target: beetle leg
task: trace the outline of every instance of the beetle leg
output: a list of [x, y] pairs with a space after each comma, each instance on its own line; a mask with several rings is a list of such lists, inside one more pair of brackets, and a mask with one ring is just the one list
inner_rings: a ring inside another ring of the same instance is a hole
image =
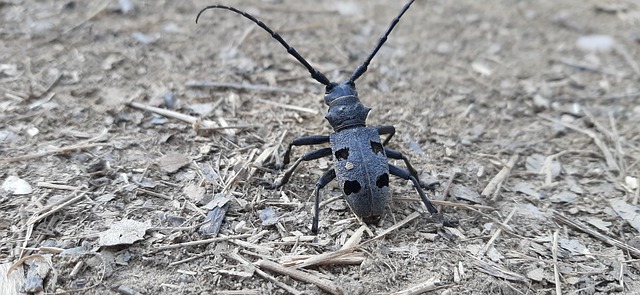
[[440, 184], [438, 182], [426, 184], [420, 181], [419, 177], [417, 172], [410, 163], [408, 159], [401, 153], [397, 151], [387, 148], [385, 148], [385, 153], [387, 157], [392, 159], [403, 160], [405, 164], [407, 167], [408, 172], [419, 181], [421, 187], [427, 189], [432, 190], [436, 189], [434, 188]]
[[334, 168], [330, 168], [332, 169], [326, 171], [317, 182], [315, 189], [313, 193], [315, 197], [314, 212], [312, 227], [312, 233], [316, 235], [318, 230], [319, 216], [320, 192], [321, 189], [323, 188], [336, 177], [336, 173]]
[[317, 135], [315, 136], [310, 136], [300, 137], [295, 139], [289, 144], [287, 149], [283, 157], [283, 161], [282, 165], [276, 165], [276, 169], [280, 169], [290, 163], [290, 157], [291, 151], [293, 146], [316, 145], [318, 144], [329, 143], [329, 136], [323, 135]]
[[421, 187], [416, 177], [412, 176], [410, 172], [389, 163], [389, 170], [390, 174], [394, 175], [406, 180], [411, 180], [415, 189], [416, 189], [420, 196], [428, 211], [432, 214], [438, 213], [438, 211], [427, 197]]
[[297, 167], [302, 161], [308, 161], [318, 159], [324, 157], [331, 156], [332, 152], [331, 148], [327, 147], [322, 149], [310, 152], [304, 155], [298, 159], [294, 163], [290, 168], [286, 170], [282, 177], [273, 183], [261, 183], [268, 189], [276, 189], [282, 186], [288, 182], [290, 178], [294, 171]]
[[394, 135], [396, 131], [394, 126], [390, 125], [386, 125], [382, 126], [377, 126], [375, 127], [379, 134], [379, 135], [383, 135], [388, 134], [389, 136], [384, 140], [383, 145], [384, 146], [388, 145], [387, 144], [391, 139]]

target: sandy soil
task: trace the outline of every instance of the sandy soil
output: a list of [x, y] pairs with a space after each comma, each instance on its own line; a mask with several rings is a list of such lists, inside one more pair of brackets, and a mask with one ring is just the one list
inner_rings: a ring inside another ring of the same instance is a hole
[[[640, 289], [640, 216], [638, 179], [640, 174], [640, 3], [630, 0], [592, 1], [418, 0], [404, 16], [357, 85], [361, 101], [371, 108], [368, 125], [394, 125], [398, 132], [388, 146], [406, 155], [425, 181], [438, 181], [440, 185], [430, 196], [446, 216], [460, 221], [454, 228], [440, 226], [426, 212], [410, 182], [391, 178], [392, 199], [380, 224], [364, 226], [349, 209], [336, 182], [323, 189], [319, 235], [311, 234], [314, 183], [333, 164], [330, 158], [303, 163], [283, 189], [266, 190], [259, 183], [272, 182], [283, 175], [269, 164], [280, 162], [288, 143], [298, 136], [329, 134], [333, 131], [324, 119], [323, 87], [273, 39], [250, 21], [227, 11], [207, 11], [196, 26], [195, 16], [209, 1], [133, 1], [131, 10], [127, 1], [40, 1], [0, 0], [0, 183], [0, 275], [8, 293], [13, 287], [33, 293], [120, 294], [322, 294], [327, 290], [347, 294], [411, 294], [414, 287], [440, 294], [632, 294]], [[276, 30], [314, 66], [334, 81], [345, 80], [367, 55], [403, 4], [391, 1], [333, 1], [252, 0], [223, 2], [252, 13]], [[268, 268], [268, 260], [287, 266], [309, 257], [324, 264], [296, 268], [301, 277]], [[212, 229], [207, 213], [223, 220], [217, 234], [204, 232], [202, 226]], [[317, 147], [295, 147], [293, 159]], [[161, 116], [151, 106], [170, 112]]]

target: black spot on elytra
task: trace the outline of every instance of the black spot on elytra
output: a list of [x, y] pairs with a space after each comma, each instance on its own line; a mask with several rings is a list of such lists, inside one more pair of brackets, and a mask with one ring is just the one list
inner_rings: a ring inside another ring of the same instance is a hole
[[382, 188], [389, 185], [389, 175], [386, 173], [385, 173], [379, 176], [378, 177], [376, 181], [376, 186], [380, 188]]
[[377, 154], [383, 155], [384, 153], [384, 149], [381, 143], [372, 141], [370, 142], [372, 150], [372, 151]]
[[353, 193], [357, 193], [360, 191], [361, 187], [360, 183], [356, 180], [350, 181], [351, 180], [347, 180], [344, 184], [344, 191], [345, 195], [349, 195]]
[[344, 148], [335, 152], [335, 157], [339, 160], [344, 160], [348, 159], [349, 155], [349, 148]]

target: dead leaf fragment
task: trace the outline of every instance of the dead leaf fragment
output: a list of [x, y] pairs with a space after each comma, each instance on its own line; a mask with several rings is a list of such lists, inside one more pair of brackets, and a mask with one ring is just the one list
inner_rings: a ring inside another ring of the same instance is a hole
[[479, 73], [484, 76], [489, 76], [492, 74], [493, 70], [487, 65], [483, 63], [479, 62], [473, 62], [471, 65], [473, 70]]
[[465, 200], [473, 203], [478, 204], [482, 203], [482, 200], [480, 194], [474, 190], [466, 186], [459, 184], [454, 184], [452, 187], [451, 192], [450, 194], [457, 199]]
[[544, 269], [540, 268], [536, 268], [527, 272], [526, 276], [530, 279], [540, 282], [541, 281], [544, 279]]
[[621, 199], [611, 199], [610, 202], [611, 206], [618, 215], [629, 223], [633, 227], [640, 232], [640, 206], [635, 206], [627, 203]]
[[513, 186], [513, 190], [517, 192], [520, 192], [535, 198], [537, 199], [541, 199], [542, 198], [542, 194], [538, 191], [532, 183], [523, 181], [517, 183]]
[[1, 189], [10, 193], [14, 195], [24, 195], [29, 194], [33, 191], [31, 185], [26, 181], [16, 176], [12, 175], [6, 178], [1, 187]]
[[603, 221], [602, 219], [595, 217], [587, 217], [586, 220], [587, 222], [600, 230], [604, 232], [608, 232], [609, 228], [608, 230], [608, 227], [613, 224], [611, 222]]
[[194, 202], [196, 202], [196, 203], [201, 201], [206, 191], [205, 188], [200, 186], [196, 184], [191, 183], [191, 184], [186, 185], [183, 190], [184, 195], [189, 199]]
[[578, 197], [578, 195], [572, 192], [568, 191], [563, 191], [550, 197], [550, 201], [554, 203], [571, 203], [575, 201]]
[[568, 251], [573, 255], [589, 255], [591, 254], [587, 247], [580, 241], [575, 239], [559, 239], [558, 242], [559, 246], [564, 249]]
[[173, 173], [177, 171], [182, 167], [190, 163], [190, 159], [184, 155], [179, 153], [171, 152], [158, 159], [158, 164], [162, 170], [168, 173]]
[[109, 229], [99, 234], [100, 237], [99, 246], [110, 246], [128, 244], [132, 244], [137, 241], [142, 240], [147, 230], [151, 227], [150, 222], [146, 222], [144, 223], [128, 219], [124, 219], [113, 223]]

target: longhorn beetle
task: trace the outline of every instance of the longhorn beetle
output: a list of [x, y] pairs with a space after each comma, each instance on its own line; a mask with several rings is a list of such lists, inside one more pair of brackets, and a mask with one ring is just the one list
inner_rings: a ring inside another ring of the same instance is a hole
[[[439, 213], [422, 190], [416, 171], [405, 156], [399, 152], [385, 147], [395, 133], [395, 126], [384, 126], [366, 127], [366, 121], [370, 108], [363, 105], [359, 100], [355, 85], [355, 81], [366, 72], [371, 61], [385, 42], [387, 38], [405, 12], [409, 9], [414, 0], [410, 0], [393, 20], [372, 51], [363, 63], [359, 65], [348, 80], [338, 83], [332, 82], [322, 73], [315, 69], [291, 46], [276, 32], [252, 15], [232, 7], [220, 5], [207, 6], [198, 13], [196, 23], [203, 12], [210, 9], [222, 9], [232, 11], [250, 20], [266, 31], [286, 49], [288, 53], [300, 62], [309, 72], [312, 78], [324, 85], [326, 89], [324, 100], [329, 112], [325, 117], [335, 131], [329, 135], [305, 136], [293, 140], [289, 145], [283, 157], [283, 166], [289, 164], [292, 146], [314, 145], [328, 143], [332, 146], [307, 153], [295, 161], [293, 165], [287, 169], [281, 178], [274, 183], [264, 184], [268, 189], [276, 189], [287, 183], [294, 171], [301, 162], [332, 156], [334, 161], [334, 167], [325, 172], [317, 182], [314, 191], [315, 200], [312, 232], [316, 235], [318, 228], [320, 195], [319, 191], [331, 181], [337, 179], [347, 201], [354, 213], [367, 223], [377, 223], [382, 215], [389, 196], [389, 174], [411, 181], [427, 209], [432, 214]], [[403, 160], [408, 169], [406, 170], [388, 163], [388, 158]], [[388, 135], [385, 140], [381, 142], [381, 135]]]

